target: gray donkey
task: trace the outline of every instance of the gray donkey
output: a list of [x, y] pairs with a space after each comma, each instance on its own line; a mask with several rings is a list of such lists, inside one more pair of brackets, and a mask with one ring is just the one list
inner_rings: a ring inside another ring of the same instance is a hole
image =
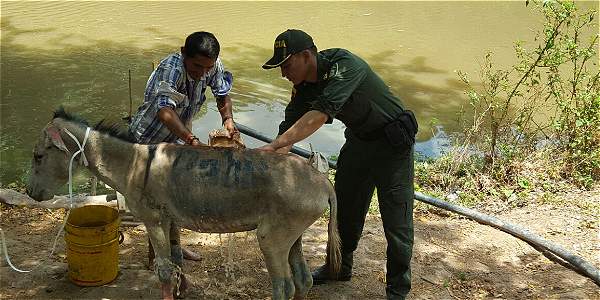
[[124, 195], [131, 212], [144, 223], [156, 252], [155, 269], [160, 280], [163, 299], [172, 299], [179, 286], [182, 273], [171, 257], [170, 230], [171, 225], [208, 233], [226, 233], [255, 230], [271, 280], [273, 299], [303, 298], [312, 285], [312, 277], [302, 253], [302, 233], [330, 206], [327, 253], [333, 274], [338, 274], [340, 263], [340, 248], [336, 217], [337, 211], [335, 192], [327, 177], [313, 169], [302, 159], [294, 156], [251, 150], [237, 150], [230, 148], [195, 147], [170, 144], [145, 145], [132, 143], [113, 126], [106, 126], [101, 123], [90, 129], [84, 120], [69, 114], [61, 108], [55, 112], [53, 120], [44, 128], [34, 149], [31, 174], [27, 189], [28, 195], [39, 201], [52, 198], [56, 189], [68, 181], [68, 166], [71, 155], [80, 149], [75, 139], [82, 143], [89, 170], [104, 182]]

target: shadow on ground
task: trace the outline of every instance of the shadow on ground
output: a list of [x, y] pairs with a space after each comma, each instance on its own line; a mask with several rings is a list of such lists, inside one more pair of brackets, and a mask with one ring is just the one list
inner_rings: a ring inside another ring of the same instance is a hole
[[[493, 297], [515, 299], [540, 298], [591, 298], [598, 296], [596, 286], [589, 280], [547, 260], [524, 243], [491, 228], [462, 219], [420, 213], [415, 216], [415, 243], [413, 261], [413, 287], [410, 298], [418, 299]], [[157, 277], [146, 266], [147, 255], [146, 234], [142, 225], [125, 229], [125, 240], [120, 247], [120, 272], [114, 282], [101, 287], [77, 287], [68, 280], [64, 248], [64, 242], [60, 241], [57, 253], [52, 259], [48, 258], [51, 243], [61, 221], [61, 212], [50, 213], [44, 210], [1, 206], [3, 217], [0, 224], [6, 233], [9, 250], [13, 263], [23, 269], [30, 269], [42, 262], [42, 266], [31, 273], [24, 274], [11, 271], [3, 260], [0, 270], [0, 293], [7, 298], [41, 298], [108, 299], [159, 298], [159, 285]], [[184, 271], [194, 284], [187, 299], [265, 299], [270, 297], [270, 280], [253, 232], [231, 235], [205, 234], [183, 231], [182, 242], [204, 258], [198, 262], [186, 261]], [[385, 241], [379, 216], [369, 216], [355, 258], [354, 276], [351, 281], [312, 287], [308, 299], [385, 299]], [[325, 220], [319, 220], [303, 235], [304, 253], [311, 268], [319, 266], [324, 260], [327, 235]]]

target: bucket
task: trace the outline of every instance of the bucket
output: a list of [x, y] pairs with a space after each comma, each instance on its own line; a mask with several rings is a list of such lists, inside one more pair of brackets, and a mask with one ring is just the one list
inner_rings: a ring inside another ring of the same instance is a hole
[[118, 211], [110, 207], [101, 205], [90, 205], [71, 210], [65, 226], [65, 238], [67, 251], [68, 273], [70, 280], [77, 285], [82, 286], [99, 286], [111, 282], [116, 278], [118, 271], [118, 256], [119, 234], [118, 230], [120, 223]]

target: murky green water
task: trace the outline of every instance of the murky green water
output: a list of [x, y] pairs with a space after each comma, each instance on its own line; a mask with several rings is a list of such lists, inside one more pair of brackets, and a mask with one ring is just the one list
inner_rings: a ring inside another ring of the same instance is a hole
[[[541, 19], [524, 6], [524, 2], [435, 2], [204, 2], [1, 2], [0, 184], [20, 179], [28, 167], [32, 148], [42, 127], [50, 120], [53, 110], [61, 104], [87, 118], [93, 123], [101, 119], [117, 120], [129, 111], [128, 71], [131, 71], [133, 111], [142, 100], [144, 87], [154, 62], [179, 49], [188, 33], [200, 30], [212, 31], [218, 37], [222, 46], [222, 59], [235, 76], [233, 95], [236, 121], [256, 129], [268, 135], [274, 135], [290, 93], [290, 83], [281, 78], [278, 70], [266, 71], [259, 67], [269, 58], [274, 37], [286, 28], [300, 28], [310, 33], [319, 48], [344, 47], [364, 57], [409, 107], [416, 111], [421, 124], [418, 149], [429, 154], [439, 151], [439, 144], [429, 123], [434, 117], [446, 131], [454, 131], [463, 95], [455, 70], [462, 69], [474, 75], [486, 50], [495, 51], [499, 65], [512, 63], [512, 44], [517, 39], [531, 39]], [[316, 148], [329, 154], [336, 154], [343, 141], [341, 122], [323, 128], [309, 140]], [[200, 136], [206, 136], [209, 130], [220, 125], [214, 102], [209, 100], [194, 124], [194, 131]], [[261, 144], [246, 138], [251, 147]]]

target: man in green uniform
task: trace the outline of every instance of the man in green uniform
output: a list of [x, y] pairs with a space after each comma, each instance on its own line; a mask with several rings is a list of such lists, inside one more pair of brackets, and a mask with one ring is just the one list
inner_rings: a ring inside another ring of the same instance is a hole
[[340, 150], [335, 181], [335, 188], [337, 197], [339, 230], [342, 243], [342, 269], [340, 274], [328, 274], [327, 262], [312, 273], [314, 285], [330, 281], [349, 281], [352, 275], [353, 253], [361, 236], [367, 211], [375, 188], [377, 188], [379, 203], [387, 244], [387, 257], [386, 292], [388, 299], [404, 299], [410, 290], [411, 284], [410, 262], [413, 244], [413, 212], [414, 186], [413, 145], [418, 125], [411, 112], [404, 109], [403, 105], [377, 74], [373, 72], [365, 61], [345, 49], [329, 49], [318, 52], [311, 37], [303, 31], [291, 29], [280, 34], [275, 40], [273, 57], [262, 66], [266, 69], [280, 67], [282, 76], [294, 83], [291, 100], [285, 111], [285, 118], [279, 127], [279, 135], [273, 142], [258, 149], [287, 153], [293, 144], [308, 137], [324, 124], [332, 122], [333, 118], [341, 120], [347, 127], [345, 131], [346, 142]]

